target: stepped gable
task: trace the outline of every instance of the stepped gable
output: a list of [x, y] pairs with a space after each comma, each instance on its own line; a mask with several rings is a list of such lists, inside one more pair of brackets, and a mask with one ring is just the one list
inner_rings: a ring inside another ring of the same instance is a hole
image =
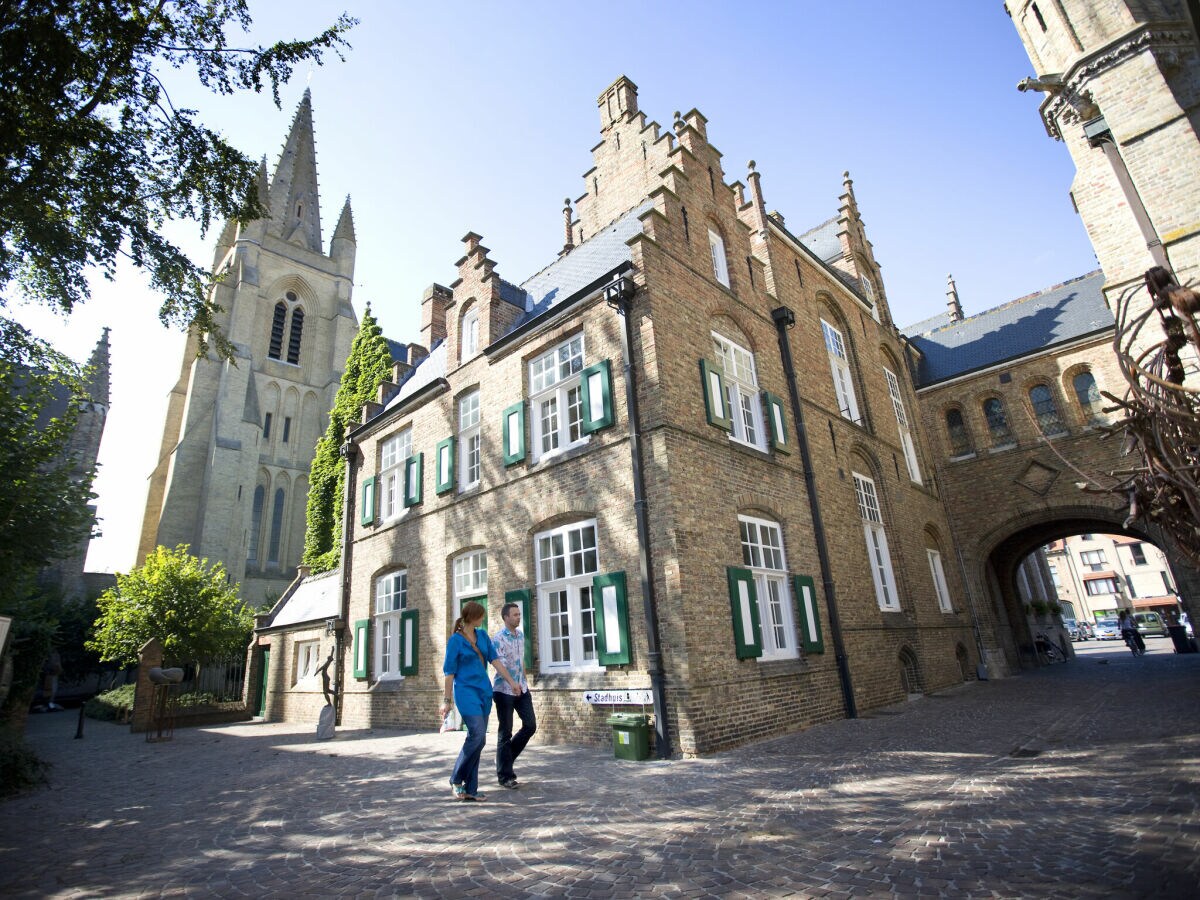
[[[912, 345], [921, 353], [917, 387], [921, 388], [1112, 329], [1116, 323], [1103, 295], [1104, 275], [1098, 270], [1088, 274], [1015, 300], [961, 321], [951, 323], [947, 314], [943, 313], [903, 330]], [[917, 334], [916, 327], [929, 329]]]

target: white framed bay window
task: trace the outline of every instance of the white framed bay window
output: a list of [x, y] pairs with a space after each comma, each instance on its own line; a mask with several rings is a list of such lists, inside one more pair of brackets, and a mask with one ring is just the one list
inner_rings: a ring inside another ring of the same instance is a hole
[[858, 507], [863, 522], [865, 541], [879, 608], [884, 611], [900, 611], [900, 606], [895, 577], [891, 562], [886, 531], [884, 526], [874, 480], [854, 471], [853, 476]]
[[593, 581], [600, 572], [596, 520], [592, 519], [555, 528], [535, 535], [534, 542], [537, 579], [537, 629], [542, 672], [549, 672], [599, 668], [597, 648], [597, 626], [594, 602]]
[[583, 387], [580, 375], [584, 366], [584, 337], [580, 333], [535, 358], [529, 364], [531, 438], [533, 462], [555, 455], [584, 442], [588, 438], [584, 429]]

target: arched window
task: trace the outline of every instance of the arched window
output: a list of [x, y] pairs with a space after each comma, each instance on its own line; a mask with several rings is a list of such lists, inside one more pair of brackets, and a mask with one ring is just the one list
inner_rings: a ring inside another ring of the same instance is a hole
[[1049, 435], [1062, 433], [1066, 430], [1049, 386], [1045, 384], [1039, 384], [1032, 387], [1029, 392], [1029, 397], [1039, 426], [1043, 434]]
[[281, 533], [283, 521], [285, 493], [283, 489], [279, 488], [275, 492], [272, 512], [268, 559], [268, 564], [278, 564], [279, 560]]
[[301, 343], [304, 319], [304, 310], [298, 307], [293, 310], [291, 320], [289, 342], [287, 356], [287, 362], [294, 365], [299, 363]]
[[285, 302], [281, 301], [275, 305], [273, 315], [268, 355], [272, 359], [280, 360], [281, 356], [287, 308]]
[[879, 608], [884, 611], [900, 611], [900, 606], [894, 572], [891, 562], [887, 536], [874, 480], [857, 472], [852, 472], [858, 507], [863, 523], [866, 546]]
[[710, 228], [708, 234], [712, 264], [715, 278], [724, 286], [729, 287], [730, 281], [728, 272], [725, 245], [721, 236]]
[[842, 416], [850, 421], [861, 424], [849, 359], [842, 332], [822, 317], [821, 324], [830, 364], [836, 399]]
[[247, 562], [257, 564], [263, 513], [265, 502], [265, 489], [260, 485], [255, 488], [252, 505], [252, 513], [249, 536]]
[[477, 355], [479, 351], [479, 311], [477, 305], [468, 310], [463, 316], [460, 329], [460, 350], [459, 354], [460, 362], [465, 362]]
[[908, 647], [904, 647], [899, 654], [899, 663], [902, 686], [905, 692], [910, 695], [922, 693], [919, 663], [915, 653]]
[[1102, 400], [1094, 377], [1090, 371], [1084, 370], [1073, 377], [1073, 386], [1077, 400], [1086, 418], [1089, 423], [1098, 424], [1106, 421], [1102, 411]]
[[1007, 419], [1007, 415], [1002, 401], [998, 398], [989, 398], [983, 402], [983, 412], [991, 434], [993, 447], [1007, 446], [1015, 442]]
[[973, 452], [973, 448], [969, 432], [960, 409], [952, 408], [945, 412], [946, 427], [951, 449], [951, 455], [956, 457], [967, 455]]

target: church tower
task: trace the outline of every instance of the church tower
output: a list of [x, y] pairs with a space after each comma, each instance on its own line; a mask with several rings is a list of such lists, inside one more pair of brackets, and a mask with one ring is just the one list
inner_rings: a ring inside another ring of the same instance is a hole
[[1048, 135], [1064, 143], [1078, 169], [1071, 193], [1106, 277], [1105, 291], [1110, 301], [1154, 264], [1171, 268], [1181, 284], [1200, 278], [1200, 48], [1193, 16], [1200, 5], [1190, 0], [1007, 0], [1006, 6], [1034, 67], [1035, 77], [1023, 80], [1018, 88], [1045, 93], [1039, 109]]
[[356, 244], [349, 198], [345, 202], [327, 254], [323, 248], [310, 92], [305, 90], [270, 182], [264, 161], [259, 170], [258, 187], [270, 216], [240, 227], [231, 221], [221, 232], [212, 270], [225, 276], [215, 289], [219, 324], [234, 347], [234, 359], [196, 358], [195, 338], [187, 343], [178, 380], [171, 391], [158, 464], [152, 473], [138, 553], [139, 565], [157, 545], [189, 544], [194, 555], [223, 562], [247, 602], [255, 605], [279, 596], [294, 577], [303, 549], [308, 476], [317, 440], [323, 432], [358, 323], [351, 302]]

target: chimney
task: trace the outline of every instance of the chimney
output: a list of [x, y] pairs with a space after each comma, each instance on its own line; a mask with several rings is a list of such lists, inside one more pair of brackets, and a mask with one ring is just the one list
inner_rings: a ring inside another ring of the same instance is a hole
[[948, 317], [951, 322], [958, 322], [963, 320], [964, 316], [957, 292], [956, 285], [952, 275], [948, 274], [947, 279], [947, 301]]
[[633, 117], [638, 112], [637, 93], [637, 86], [626, 77], [622, 75], [599, 96], [598, 101], [601, 119], [601, 132], [605, 133], [615, 124]]
[[447, 334], [446, 311], [452, 295], [448, 289], [438, 284], [434, 284], [425, 289], [422, 299], [422, 318], [421, 333], [424, 345], [431, 348], [435, 343], [446, 338]]

